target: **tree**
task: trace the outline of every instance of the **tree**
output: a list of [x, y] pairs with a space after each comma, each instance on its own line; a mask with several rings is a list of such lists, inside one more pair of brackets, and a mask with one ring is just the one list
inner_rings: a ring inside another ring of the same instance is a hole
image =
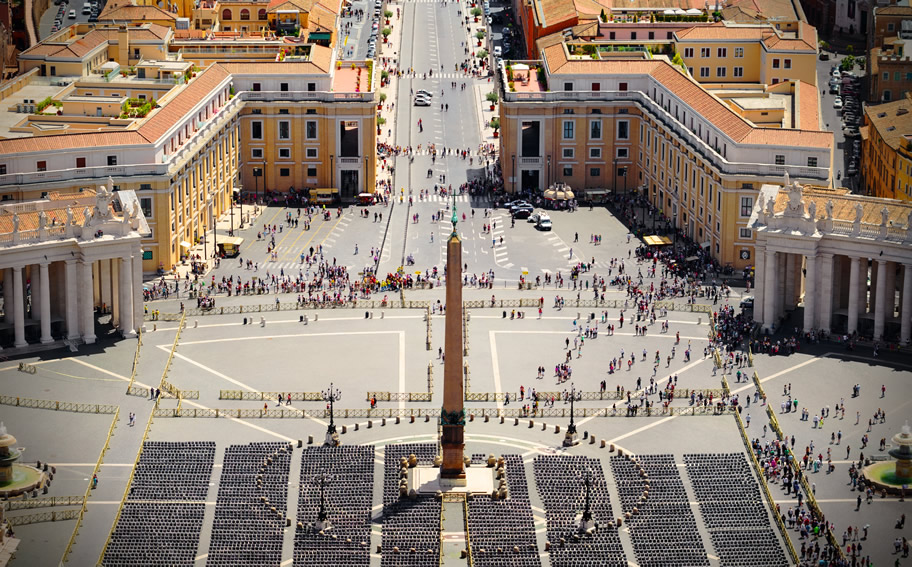
[[393, 12], [389, 10], [387, 10], [384, 12], [384, 16], [387, 20], [393, 16]]
[[385, 37], [383, 38], [388, 38], [388, 37], [392, 32], [393, 31], [389, 28], [384, 28], [381, 33]]
[[475, 35], [475, 36], [479, 41], [483, 39], [484, 39], [485, 35], [486, 35], [484, 31], [483, 30], [479, 30]]
[[386, 93], [380, 93], [379, 98], [380, 102], [383, 103], [387, 100], [387, 96]]
[[486, 96], [486, 100], [492, 103], [492, 104], [496, 104], [498, 102], [499, 98], [497, 93], [493, 91], [489, 92]]
[[490, 126], [496, 131], [499, 130], [500, 125], [499, 118], [500, 117], [493, 117], [490, 122]]
[[604, 9], [602, 9], [600, 13], [600, 18], [602, 22], [606, 23], [608, 22], [608, 18]]
[[476, 7], [472, 9], [471, 13], [476, 19], [482, 14], [482, 10], [480, 8]]
[[477, 57], [480, 59], [484, 59], [488, 56], [488, 52], [486, 50], [482, 49], [477, 52]]

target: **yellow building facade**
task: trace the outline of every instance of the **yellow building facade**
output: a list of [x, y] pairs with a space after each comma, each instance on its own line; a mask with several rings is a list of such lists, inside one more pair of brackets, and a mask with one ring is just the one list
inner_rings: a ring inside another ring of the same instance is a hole
[[669, 223], [706, 248], [719, 262], [741, 268], [754, 264], [754, 234], [746, 226], [762, 183], [781, 182], [786, 174], [804, 183], [830, 185], [832, 177], [833, 134], [816, 129], [763, 128], [750, 122], [664, 59], [595, 60], [587, 56], [573, 57], [563, 42], [542, 48], [543, 59], [500, 67], [507, 86], [501, 101], [501, 163], [507, 192], [539, 192], [557, 182], [566, 183], [583, 198], [598, 194], [645, 195]]
[[861, 171], [866, 194], [877, 197], [905, 200], [912, 200], [912, 95], [908, 94], [902, 100], [865, 107], [865, 125], [861, 128], [862, 140], [862, 148]]

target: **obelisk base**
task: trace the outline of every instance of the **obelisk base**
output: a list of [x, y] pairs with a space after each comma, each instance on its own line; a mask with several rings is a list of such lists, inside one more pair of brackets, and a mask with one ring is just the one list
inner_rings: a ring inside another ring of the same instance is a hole
[[450, 480], [455, 481], [462, 480], [464, 485], [465, 476], [464, 459], [464, 425], [444, 425], [442, 428], [442, 460], [440, 474], [441, 481], [446, 482]]
[[568, 429], [565, 435], [563, 442], [563, 446], [568, 447], [578, 445], [580, 442], [578, 435], [575, 431], [571, 433]]
[[338, 432], [331, 432], [327, 431], [324, 442], [324, 446], [329, 446], [336, 447], [340, 445], [340, 440]]

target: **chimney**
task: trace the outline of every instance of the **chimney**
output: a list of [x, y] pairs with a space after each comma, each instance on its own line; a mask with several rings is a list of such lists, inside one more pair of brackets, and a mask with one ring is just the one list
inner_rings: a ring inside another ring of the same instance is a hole
[[117, 36], [118, 44], [118, 64], [125, 66], [129, 66], [130, 63], [129, 58], [129, 33], [126, 25], [119, 25]]

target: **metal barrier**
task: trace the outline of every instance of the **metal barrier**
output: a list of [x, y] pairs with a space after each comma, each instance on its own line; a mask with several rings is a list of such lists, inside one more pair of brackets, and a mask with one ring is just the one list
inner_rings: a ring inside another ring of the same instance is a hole
[[91, 404], [61, 401], [44, 400], [11, 396], [0, 396], [0, 404], [21, 407], [36, 409], [44, 409], [58, 411], [65, 411], [79, 413], [106, 414], [116, 414], [119, 406], [106, 404]]
[[17, 500], [9, 500], [2, 503], [3, 510], [11, 511], [49, 507], [64, 506], [82, 506], [85, 502], [84, 496], [60, 496], [58, 497], [45, 497]]
[[127, 388], [127, 394], [131, 396], [131, 392], [138, 370], [138, 365], [140, 350], [142, 343], [142, 329], [141, 326], [137, 336], [137, 345], [136, 350], [134, 356], [131, 374], [130, 381]]
[[344, 305], [316, 303], [299, 303], [295, 302], [274, 304], [238, 305], [208, 309], [187, 308], [183, 313], [164, 313], [144, 314], [144, 321], [179, 321], [185, 316], [193, 317], [214, 315], [263, 313], [281, 311], [287, 311], [337, 309], [397, 309], [401, 308], [412, 309], [427, 309], [430, 305], [430, 301], [362, 300], [355, 300]]
[[109, 446], [115, 427], [119, 417], [119, 407], [113, 417], [105, 442], [95, 466], [91, 474], [89, 482], [84, 495], [82, 505], [76, 517], [76, 524], [65, 549], [60, 562], [62, 564], [67, 562], [71, 550], [83, 521], [87, 506], [88, 501], [92, 490], [92, 480], [99, 470]]
[[18, 526], [46, 522], [51, 522], [77, 519], [81, 521], [81, 510], [67, 510], [44, 512], [35, 514], [16, 516], [7, 516], [6, 518], [11, 526]]
[[267, 401], [278, 400], [280, 393], [284, 397], [290, 396], [293, 401], [323, 401], [323, 397], [321, 392], [263, 392], [236, 390], [219, 390], [219, 399], [229, 400], [250, 401]]

